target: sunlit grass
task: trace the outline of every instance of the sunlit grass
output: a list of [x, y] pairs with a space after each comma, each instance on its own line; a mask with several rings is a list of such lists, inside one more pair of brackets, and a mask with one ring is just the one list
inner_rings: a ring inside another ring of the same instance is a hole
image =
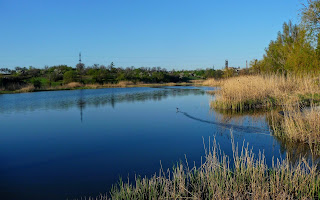
[[299, 97], [303, 103], [308, 104], [312, 101], [319, 101], [320, 88], [318, 80], [311, 76], [306, 75], [298, 77], [299, 76], [269, 75], [264, 76], [260, 75], [253, 76], [243, 76], [226, 79], [221, 86], [220, 90], [216, 91], [216, 95], [215, 100], [210, 104], [213, 108], [237, 110], [238, 111], [263, 108], [269, 108], [282, 105], [281, 104], [285, 99], [293, 97]]
[[219, 80], [212, 78], [210, 79], [208, 79], [202, 82], [203, 87], [204, 86], [208, 86], [215, 87], [222, 85], [223, 81], [223, 79], [219, 79]]

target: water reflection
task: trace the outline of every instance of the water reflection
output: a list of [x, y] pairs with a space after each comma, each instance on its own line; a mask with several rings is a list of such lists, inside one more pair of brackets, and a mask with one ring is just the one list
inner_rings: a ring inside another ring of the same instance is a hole
[[[273, 136], [270, 132], [270, 126], [269, 119], [265, 112], [259, 112], [236, 114], [214, 110], [210, 110], [209, 103], [211, 96], [206, 95], [205, 88], [185, 87], [167, 87], [163, 88], [128, 88], [43, 92], [26, 94], [0, 95], [0, 123], [1, 127], [0, 142], [0, 196], [10, 199], [72, 199], [84, 196], [96, 196], [101, 192], [109, 191], [112, 185], [118, 181], [120, 176], [134, 178], [135, 174], [143, 176], [150, 176], [160, 168], [160, 159], [164, 169], [170, 168], [187, 154], [189, 160], [199, 165], [204, 154], [203, 147], [203, 138], [208, 138], [214, 136], [222, 151], [231, 158], [233, 154], [230, 139], [230, 129], [232, 129], [235, 141], [241, 147], [244, 140], [250, 144], [256, 155], [260, 150], [265, 153], [268, 166], [271, 162], [273, 157], [278, 158], [288, 153], [292, 164], [301, 156], [305, 156], [317, 161], [318, 157], [313, 156], [307, 146], [289, 142]], [[178, 106], [179, 112], [175, 113]]]
[[[311, 163], [316, 164], [320, 163], [320, 156], [318, 152], [311, 146], [305, 143], [298, 142], [292, 141], [283, 137], [278, 136], [273, 134], [273, 130], [272, 125], [273, 127], [272, 117], [270, 112], [262, 110], [249, 111], [245, 111], [241, 113], [226, 110], [214, 109], [214, 117], [216, 121], [228, 127], [234, 127], [236, 131], [238, 127], [241, 131], [241, 129], [247, 129], [242, 132], [259, 131], [266, 131], [265, 129], [261, 129], [264, 125], [268, 125], [268, 134], [276, 140], [280, 147], [280, 152], [282, 155], [286, 155], [291, 164], [295, 164], [299, 162], [303, 157]], [[245, 126], [248, 120], [251, 122], [251, 126]], [[280, 123], [281, 119], [277, 119], [275, 123]], [[279, 111], [274, 110], [275, 113]], [[255, 128], [259, 126], [261, 128]]]
[[80, 90], [79, 101], [78, 99], [77, 105], [80, 111], [80, 117], [82, 123], [83, 121], [83, 109], [85, 108], [86, 102], [83, 97], [83, 90]]
[[2, 99], [0, 99], [0, 113], [5, 113], [28, 112], [38, 110], [67, 110], [76, 107], [80, 110], [81, 122], [83, 119], [83, 112], [86, 106], [102, 107], [106, 106], [110, 106], [114, 109], [117, 104], [124, 103], [129, 103], [149, 101], [160, 101], [169, 97], [170, 96], [176, 97], [177, 96], [200, 95], [206, 94], [203, 90], [195, 88], [193, 89], [189, 89], [169, 88], [164, 87], [162, 88], [137, 88], [138, 92], [130, 92], [130, 88], [118, 88], [94, 90], [59, 91], [51, 92], [43, 92], [28, 94], [2, 95]]
[[[269, 132], [269, 129], [265, 129], [257, 127], [251, 126], [247, 126], [242, 124], [240, 125], [233, 124], [225, 122], [222, 122], [226, 120], [221, 120], [221, 122], [217, 121], [211, 121], [203, 119], [198, 118], [187, 113], [186, 112], [178, 111], [178, 113], [180, 113], [189, 118], [200, 122], [211, 124], [225, 128], [234, 130], [236, 131], [249, 133], [256, 134], [261, 134], [271, 136]], [[230, 121], [231, 117], [226, 119], [230, 119], [226, 121]], [[225, 119], [225, 117], [222, 118]]]

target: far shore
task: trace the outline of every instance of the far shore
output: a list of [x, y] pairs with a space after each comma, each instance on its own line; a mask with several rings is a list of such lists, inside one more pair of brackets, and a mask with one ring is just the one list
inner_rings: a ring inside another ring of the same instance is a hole
[[11, 91], [7, 90], [0, 90], [0, 94], [11, 94], [26, 93], [37, 92], [50, 91], [71, 90], [92, 89], [113, 88], [122, 88], [143, 87], [152, 87], [173, 86], [203, 86], [203, 84], [204, 80], [194, 80], [190, 82], [166, 83], [135, 83], [127, 81], [122, 81], [116, 84], [82, 84], [78, 82], [73, 82], [60, 86], [55, 87], [35, 88], [34, 86], [30, 85], [29, 85], [18, 90]]

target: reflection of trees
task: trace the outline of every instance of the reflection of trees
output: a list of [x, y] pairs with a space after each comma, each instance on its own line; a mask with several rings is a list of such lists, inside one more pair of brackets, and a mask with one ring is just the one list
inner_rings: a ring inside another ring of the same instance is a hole
[[82, 123], [83, 121], [83, 110], [85, 107], [86, 103], [83, 99], [83, 90], [80, 90], [80, 94], [79, 99], [77, 103], [77, 105], [80, 111], [80, 117]]
[[85, 107], [90, 106], [100, 107], [109, 105], [113, 107], [117, 104], [122, 103], [128, 103], [150, 101], [160, 101], [171, 96], [203, 95], [205, 94], [205, 91], [197, 89], [178, 89], [180, 88], [168, 89], [163, 88], [151, 89], [150, 91], [136, 92], [134, 88], [124, 91], [123, 93], [120, 89], [120, 91], [116, 92], [106, 89], [98, 90], [102, 92], [91, 94], [86, 94], [81, 90], [77, 93], [68, 96], [64, 95], [66, 91], [62, 91], [63, 93], [56, 92], [59, 97], [55, 96], [50, 98], [44, 95], [46, 93], [32, 93], [27, 95], [32, 95], [32, 98], [28, 99], [25, 101], [19, 101], [18, 99], [14, 99], [2, 100], [5, 102], [0, 102], [0, 113], [4, 113], [23, 112], [39, 110], [67, 110], [75, 107], [79, 108], [81, 112]]

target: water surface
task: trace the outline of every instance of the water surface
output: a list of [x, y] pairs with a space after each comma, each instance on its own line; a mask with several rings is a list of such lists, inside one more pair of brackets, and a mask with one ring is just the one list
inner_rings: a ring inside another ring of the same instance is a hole
[[[215, 89], [204, 87], [164, 87], [162, 88], [120, 88], [89, 90], [57, 91], [7, 95], [0, 95], [0, 125], [1, 129], [0, 138], [0, 193], [1, 199], [67, 199], [78, 198], [82, 196], [93, 196], [109, 191], [112, 185], [118, 181], [120, 176], [124, 179], [132, 178], [137, 174], [149, 176], [160, 170], [160, 160], [164, 169], [171, 168], [180, 160], [184, 161], [186, 155], [189, 162], [199, 165], [204, 152], [203, 139], [207, 144], [210, 138], [215, 138], [222, 151], [232, 156], [230, 129], [235, 141], [241, 146], [244, 141], [249, 143], [255, 153], [264, 152], [270, 165], [273, 157], [277, 158], [284, 157], [288, 147], [286, 143], [275, 138], [270, 133], [269, 126], [265, 114], [235, 116], [221, 113], [209, 109], [209, 102], [213, 98], [204, 91]], [[291, 148], [292, 155], [298, 154], [295, 148]]]

